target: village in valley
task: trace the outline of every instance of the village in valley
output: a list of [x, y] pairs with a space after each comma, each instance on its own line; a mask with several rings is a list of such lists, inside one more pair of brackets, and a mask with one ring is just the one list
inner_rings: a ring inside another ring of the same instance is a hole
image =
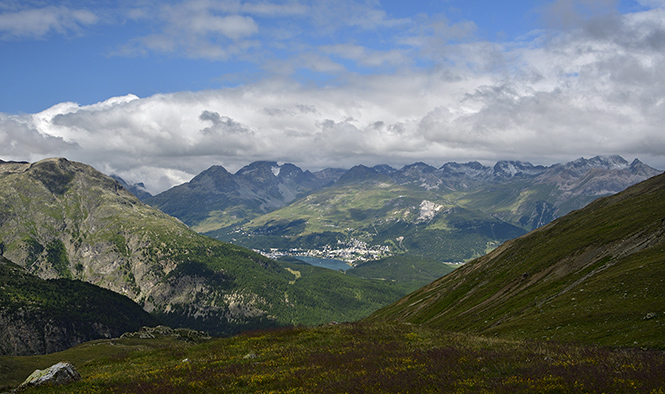
[[353, 238], [345, 243], [339, 240], [336, 246], [327, 245], [320, 249], [303, 249], [295, 248], [284, 250], [276, 248], [272, 248], [268, 251], [256, 251], [272, 259], [277, 259], [284, 256], [301, 257], [309, 257], [321, 259], [331, 259], [343, 261], [351, 266], [355, 266], [362, 262], [376, 260], [393, 255], [388, 245], [368, 245], [366, 242]]

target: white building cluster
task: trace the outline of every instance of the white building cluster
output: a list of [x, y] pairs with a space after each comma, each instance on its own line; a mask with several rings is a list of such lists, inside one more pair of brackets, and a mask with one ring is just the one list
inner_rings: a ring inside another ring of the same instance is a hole
[[320, 249], [296, 249], [282, 250], [273, 248], [268, 251], [257, 251], [273, 259], [285, 256], [295, 256], [293, 257], [303, 256], [326, 259], [334, 259], [353, 264], [359, 262], [377, 260], [392, 255], [389, 246], [383, 245], [375, 245], [371, 246], [364, 242], [354, 238], [345, 243], [340, 242], [335, 246], [327, 245]]

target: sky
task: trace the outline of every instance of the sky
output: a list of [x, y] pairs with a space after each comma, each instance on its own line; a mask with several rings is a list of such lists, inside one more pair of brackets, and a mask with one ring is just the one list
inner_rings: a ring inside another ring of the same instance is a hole
[[388, 1], [372, 0], [178, 0], [86, 1], [0, 0], [0, 160], [32, 161], [58, 156], [86, 163], [105, 173], [119, 175], [130, 183], [141, 182], [154, 194], [186, 181], [214, 164], [233, 172], [257, 160], [288, 162], [313, 171], [329, 167], [348, 168], [358, 164], [401, 166], [421, 161], [437, 167], [449, 162], [517, 160], [546, 165], [599, 155], [620, 155], [631, 162], [635, 157], [655, 168], [665, 170], [665, 0], [535, 0], [531, 1], [459, 0]]

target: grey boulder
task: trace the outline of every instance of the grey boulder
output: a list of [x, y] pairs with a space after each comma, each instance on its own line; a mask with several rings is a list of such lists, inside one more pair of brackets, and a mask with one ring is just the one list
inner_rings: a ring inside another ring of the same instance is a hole
[[19, 390], [31, 387], [47, 385], [51, 385], [56, 386], [71, 383], [82, 379], [79, 373], [71, 363], [67, 362], [60, 362], [44, 370], [35, 370], [18, 388]]

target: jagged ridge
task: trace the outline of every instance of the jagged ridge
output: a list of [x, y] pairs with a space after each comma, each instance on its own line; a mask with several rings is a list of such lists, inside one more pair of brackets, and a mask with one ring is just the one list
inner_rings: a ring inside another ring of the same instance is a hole
[[236, 174], [231, 174], [223, 166], [213, 166], [194, 177], [191, 181], [173, 188], [156, 196], [145, 199], [147, 203], [165, 212], [178, 218], [198, 231], [205, 232], [238, 223], [242, 223], [260, 214], [266, 213], [283, 206], [304, 194], [328, 184], [331, 180], [326, 176], [316, 176], [308, 171], [304, 171], [290, 163], [279, 165], [275, 162], [262, 161], [253, 163], [240, 169]]

